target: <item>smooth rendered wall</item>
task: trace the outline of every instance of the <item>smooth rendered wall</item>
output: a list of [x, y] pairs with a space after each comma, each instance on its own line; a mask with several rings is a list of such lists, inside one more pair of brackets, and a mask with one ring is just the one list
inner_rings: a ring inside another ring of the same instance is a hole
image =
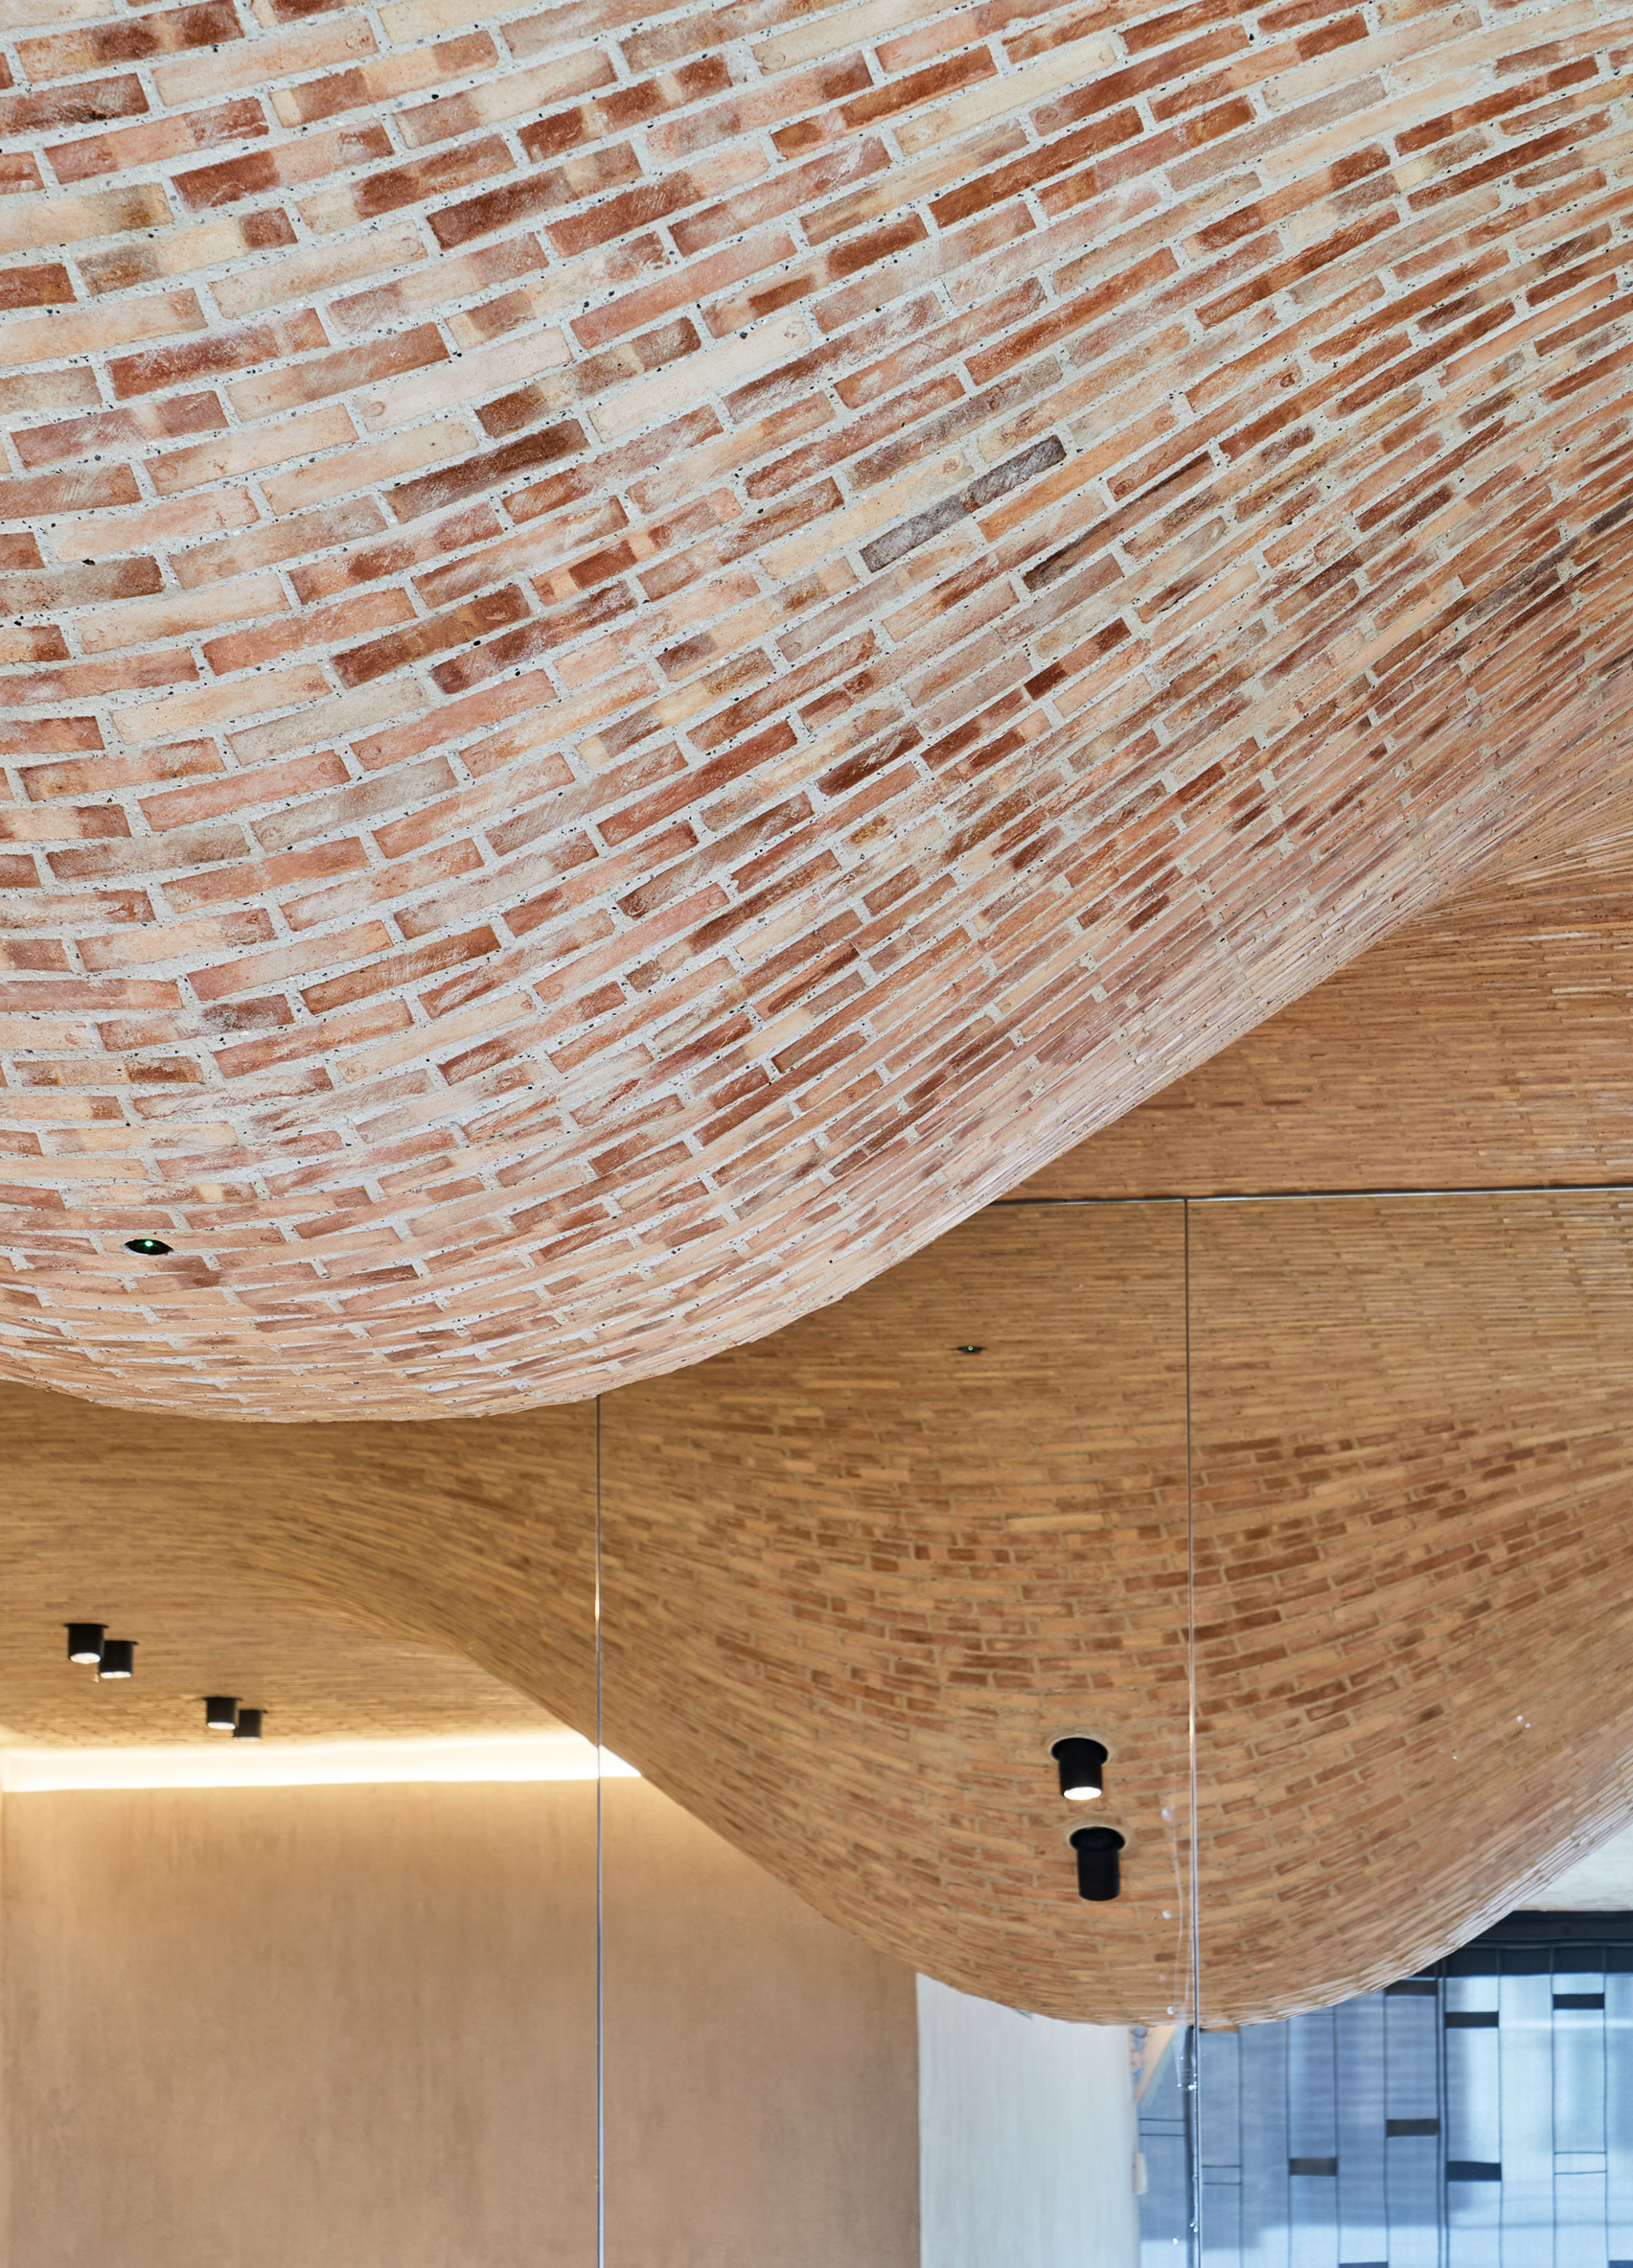
[[1126, 2028], [1078, 2025], [1001, 2007], [920, 1978], [918, 1983], [920, 2075], [922, 2268], [1137, 2268], [1140, 2251], [1135, 2186], [1136, 2119]]
[[795, 1896], [637, 1780], [606, 1783], [608, 2260], [618, 2268], [918, 2268], [917, 2036], [913, 1974], [818, 1918]]
[[[594, 2268], [596, 2254], [594, 1788], [581, 1783], [10, 1795], [0, 1816], [0, 1923], [9, 2268]], [[824, 1922], [643, 1783], [607, 1787], [608, 2255], [621, 2268], [917, 2268], [914, 1979]]]

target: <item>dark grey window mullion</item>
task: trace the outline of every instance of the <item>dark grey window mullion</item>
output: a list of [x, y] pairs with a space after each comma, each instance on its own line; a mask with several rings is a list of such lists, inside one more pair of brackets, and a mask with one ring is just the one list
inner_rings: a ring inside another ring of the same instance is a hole
[[[1384, 2107], [1387, 2118], [1389, 2106], [1394, 2099], [1392, 2088], [1391, 2031], [1388, 2013], [1388, 1998], [1383, 2001], [1383, 2032], [1382, 2048], [1384, 2078]], [[1386, 2259], [1392, 2256], [1394, 2251], [1392, 2187], [1386, 2152], [1383, 2196]]]
[[1440, 2132], [1438, 2149], [1438, 2194], [1442, 2206], [1438, 2217], [1437, 2252], [1439, 2268], [1449, 2268], [1450, 2249], [1449, 2213], [1447, 2208], [1447, 2161], [1450, 2118], [1449, 2096], [1449, 2069], [1447, 2051], [1447, 1979], [1443, 1974], [1437, 1979], [1435, 2038], [1437, 2102]]
[[[1343, 2119], [1338, 2114], [1338, 2009], [1331, 2007], [1327, 2010], [1327, 2068], [1331, 2076], [1331, 2100], [1334, 2104], [1334, 2152], [1343, 2152]], [[1334, 2154], [1334, 2256], [1340, 2256], [1343, 2243], [1343, 2199], [1338, 2191], [1338, 2177], [1344, 2174], [1340, 2156]]]
[[[1283, 2059], [1283, 2081], [1284, 2108], [1283, 2128], [1290, 2144], [1293, 2132], [1293, 2085], [1294, 2058], [1291, 2052], [1291, 2036], [1289, 2036], [1289, 2051]], [[1293, 2185], [1289, 2174], [1287, 2188], [1286, 2237], [1288, 2259], [1292, 2259], [1295, 2248]]]

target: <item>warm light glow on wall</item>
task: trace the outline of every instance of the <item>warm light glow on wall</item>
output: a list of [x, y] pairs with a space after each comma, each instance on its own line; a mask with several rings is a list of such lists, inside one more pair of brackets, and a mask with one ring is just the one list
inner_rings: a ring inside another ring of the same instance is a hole
[[[0, 1748], [0, 1791], [9, 1795], [73, 1791], [296, 1787], [380, 1783], [586, 1781], [596, 1777], [596, 1750], [590, 1742], [564, 1728], [547, 1732], [442, 1737], [423, 1740], [262, 1743], [158, 1747], [44, 1748], [19, 1746]], [[603, 1749], [601, 1770], [605, 1777], [638, 1777], [634, 1769]]]

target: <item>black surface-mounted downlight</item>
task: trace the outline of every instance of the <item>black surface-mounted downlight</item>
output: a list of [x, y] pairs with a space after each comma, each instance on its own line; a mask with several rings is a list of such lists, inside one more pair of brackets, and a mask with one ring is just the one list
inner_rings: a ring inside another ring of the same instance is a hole
[[1077, 1802], [1098, 1798], [1103, 1793], [1102, 1770], [1108, 1759], [1108, 1751], [1100, 1742], [1089, 1737], [1070, 1736], [1053, 1743], [1051, 1753], [1058, 1764], [1061, 1794], [1066, 1800]]
[[71, 1662], [83, 1665], [96, 1665], [102, 1663], [105, 1626], [99, 1623], [72, 1622], [64, 1626], [67, 1633], [67, 1656]]
[[1125, 1839], [1117, 1830], [1105, 1826], [1092, 1826], [1075, 1830], [1069, 1839], [1076, 1854], [1079, 1896], [1091, 1902], [1109, 1902], [1117, 1898], [1120, 1890], [1120, 1855]]
[[237, 1722], [234, 1728], [234, 1739], [261, 1741], [263, 1726], [263, 1711], [258, 1708], [241, 1707], [238, 1712]]
[[958, 1346], [954, 1351], [966, 1355], [978, 1355], [985, 1352], [983, 1345], [973, 1343], [966, 1343]]
[[133, 1677], [133, 1658], [136, 1642], [123, 1639], [104, 1639], [101, 1651], [99, 1677], [104, 1680], [127, 1679]]
[[232, 1732], [236, 1730], [238, 1720], [238, 1704], [235, 1697], [212, 1696], [204, 1700], [206, 1730]]
[[129, 1252], [146, 1257], [161, 1257], [171, 1254], [172, 1249], [170, 1245], [157, 1238], [140, 1237], [126, 1241], [125, 1248]]

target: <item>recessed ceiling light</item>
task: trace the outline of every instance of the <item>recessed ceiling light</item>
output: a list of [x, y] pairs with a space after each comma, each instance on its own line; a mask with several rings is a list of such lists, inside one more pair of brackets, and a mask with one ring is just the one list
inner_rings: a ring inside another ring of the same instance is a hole
[[205, 1722], [207, 1730], [233, 1732], [236, 1728], [238, 1718], [238, 1704], [235, 1697], [214, 1696], [204, 1699]]
[[128, 1240], [124, 1248], [129, 1252], [146, 1257], [158, 1257], [170, 1255], [172, 1249], [170, 1245], [157, 1238], [140, 1237]]
[[263, 1734], [263, 1711], [258, 1708], [239, 1708], [234, 1733], [234, 1739], [260, 1741]]
[[72, 1622], [64, 1626], [67, 1633], [67, 1654], [69, 1661], [82, 1665], [99, 1664], [103, 1657], [105, 1626], [99, 1623]]
[[1079, 1896], [1089, 1902], [1108, 1902], [1118, 1898], [1120, 1890], [1120, 1854], [1125, 1839], [1116, 1828], [1095, 1826], [1075, 1830], [1069, 1839], [1076, 1854]]
[[1103, 1793], [1102, 1769], [1108, 1759], [1108, 1751], [1102, 1743], [1090, 1737], [1067, 1736], [1054, 1743], [1050, 1751], [1058, 1764], [1061, 1796], [1067, 1800], [1076, 1802], [1098, 1798]]
[[136, 1642], [118, 1639], [104, 1639], [101, 1654], [99, 1676], [104, 1680], [129, 1679], [133, 1675], [133, 1657]]

